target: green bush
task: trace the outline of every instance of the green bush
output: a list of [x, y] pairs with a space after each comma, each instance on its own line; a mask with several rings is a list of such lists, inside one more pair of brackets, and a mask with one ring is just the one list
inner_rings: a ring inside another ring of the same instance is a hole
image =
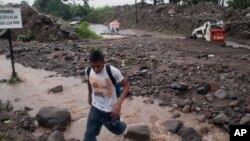
[[78, 31], [76, 31], [79, 35], [81, 39], [85, 39], [89, 38], [94, 39], [102, 39], [102, 36], [98, 35], [94, 32], [88, 29], [90, 28], [88, 28], [89, 26], [87, 22], [83, 22], [75, 29]]
[[105, 14], [110, 11], [111, 11], [111, 8], [107, 6], [106, 6], [102, 8], [95, 8], [95, 9], [93, 8], [91, 9], [89, 14], [84, 18], [84, 20], [89, 22], [92, 23], [103, 23], [105, 20]]
[[17, 41], [26, 42], [27, 42], [31, 41], [35, 39], [34, 34], [29, 30], [26, 34], [22, 34], [17, 36]]
[[8, 80], [8, 84], [14, 85], [15, 84], [22, 82], [22, 80], [17, 76], [13, 77], [12, 77]]

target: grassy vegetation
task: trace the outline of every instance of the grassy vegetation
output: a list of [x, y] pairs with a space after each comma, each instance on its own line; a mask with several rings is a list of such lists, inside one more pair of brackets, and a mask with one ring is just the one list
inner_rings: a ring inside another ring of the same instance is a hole
[[91, 23], [103, 23], [105, 20], [105, 14], [110, 11], [111, 11], [111, 8], [107, 6], [106, 7], [100, 8], [91, 9], [91, 12], [83, 19]]
[[77, 27], [76, 31], [77, 30], [76, 32], [78, 33], [81, 39], [85, 39], [89, 38], [94, 39], [102, 39], [102, 36], [98, 35], [94, 32], [88, 29], [90, 28], [88, 28], [89, 26], [87, 22], [83, 22]]
[[14, 85], [15, 84], [22, 82], [22, 80], [17, 76], [13, 77], [13, 76], [8, 80], [8, 84]]
[[29, 29], [28, 32], [26, 34], [22, 34], [17, 36], [17, 41], [26, 42], [34, 40], [34, 35]]

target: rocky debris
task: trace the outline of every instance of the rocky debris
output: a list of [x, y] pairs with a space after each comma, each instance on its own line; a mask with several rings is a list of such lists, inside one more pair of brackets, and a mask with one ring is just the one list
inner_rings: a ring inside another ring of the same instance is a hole
[[129, 127], [127, 130], [127, 132], [124, 137], [130, 139], [137, 141], [148, 141], [150, 138], [150, 133], [149, 129], [147, 125], [136, 125]]
[[0, 127], [1, 135], [0, 133], [1, 140], [8, 140], [25, 139], [34, 140], [36, 139], [34, 135], [32, 134], [36, 129], [37, 128], [35, 124], [35, 118], [28, 115], [27, 111], [23, 110], [13, 111], [6, 109], [5, 105], [2, 104], [5, 104], [0, 101]]
[[[176, 110], [182, 111], [185, 106], [184, 112], [195, 112], [202, 115], [206, 112], [212, 113], [204, 117], [208, 123], [217, 115], [221, 112], [225, 113], [233, 124], [237, 124], [246, 112], [246, 108], [249, 103], [249, 97], [248, 93], [250, 90], [249, 82], [250, 84], [249, 64], [250, 60], [241, 60], [241, 56], [250, 54], [250, 50], [242, 49], [225, 48], [216, 43], [199, 41], [174, 39], [150, 38], [129, 37], [127, 38], [113, 40], [109, 39], [99, 40], [70, 41], [49, 43], [40, 43], [36, 42], [28, 43], [13, 42], [13, 46], [15, 57], [15, 61], [22, 64], [27, 67], [32, 67], [38, 69], [43, 69], [57, 72], [56, 76], [60, 75], [65, 76], [80, 76], [84, 77], [84, 71], [88, 65], [88, 59], [89, 51], [96, 46], [101, 47], [106, 57], [106, 61], [119, 68], [130, 83], [130, 95], [135, 96], [143, 96], [159, 100], [159, 105], [164, 106], [169, 106]], [[208, 54], [213, 54], [217, 57], [208, 60], [198, 59], [197, 54], [202, 50]], [[206, 94], [197, 94], [197, 88], [209, 84], [210, 89]], [[186, 91], [176, 90], [177, 86], [171, 88], [171, 84], [183, 84], [179, 82], [185, 82]], [[228, 95], [226, 99], [217, 98], [214, 94], [222, 90]], [[7, 41], [1, 41], [0, 48], [5, 49], [5, 45]], [[147, 73], [139, 73], [145, 69]], [[215, 83], [216, 86], [212, 86], [211, 82]], [[125, 66], [121, 67], [124, 60]], [[177, 91], [183, 93], [177, 95]], [[9, 54], [7, 49], [4, 53]]]
[[[20, 5], [21, 9], [23, 27], [24, 28], [20, 29], [13, 30], [13, 39], [16, 40], [23, 41], [25, 42], [34, 40], [40, 42], [47, 42], [60, 41], [66, 39], [79, 39], [78, 34], [74, 32], [73, 27], [68, 25], [63, 25], [61, 21], [61, 19], [51, 16], [40, 13], [28, 5]], [[70, 30], [65, 30], [66, 28]]]
[[36, 115], [36, 119], [41, 126], [48, 128], [53, 128], [55, 126], [59, 125], [64, 126], [68, 125], [71, 121], [71, 117], [70, 112], [65, 109], [58, 108], [50, 106], [46, 107], [44, 107], [40, 109], [38, 113]]

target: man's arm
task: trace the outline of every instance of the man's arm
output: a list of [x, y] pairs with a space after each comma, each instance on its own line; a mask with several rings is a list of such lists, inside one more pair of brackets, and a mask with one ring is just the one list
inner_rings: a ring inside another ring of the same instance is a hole
[[129, 85], [127, 80], [125, 79], [124, 78], [121, 82], [121, 87], [122, 85], [123, 89], [119, 98], [118, 99], [116, 104], [114, 105], [111, 116], [114, 117], [120, 116], [119, 115], [121, 110], [121, 106], [129, 91]]
[[92, 92], [92, 88], [90, 83], [88, 79], [88, 83], [87, 81], [88, 85], [88, 93], [89, 93], [88, 98], [88, 102], [91, 106], [92, 102], [92, 97], [91, 96]]

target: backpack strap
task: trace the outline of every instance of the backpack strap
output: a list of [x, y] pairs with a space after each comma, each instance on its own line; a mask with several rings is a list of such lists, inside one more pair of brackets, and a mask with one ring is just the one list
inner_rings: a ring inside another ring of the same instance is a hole
[[121, 84], [116, 82], [115, 78], [114, 77], [112, 74], [111, 69], [111, 65], [110, 64], [106, 64], [106, 70], [110, 79], [115, 87], [116, 91], [117, 98], [120, 97], [121, 93]]
[[91, 72], [91, 67], [89, 65], [87, 68], [87, 76], [89, 80], [90, 70]]
[[111, 68], [110, 64], [106, 64], [106, 70], [108, 74], [108, 75], [110, 78], [114, 86], [116, 87], [117, 85], [116, 81], [112, 74], [111, 69]]

